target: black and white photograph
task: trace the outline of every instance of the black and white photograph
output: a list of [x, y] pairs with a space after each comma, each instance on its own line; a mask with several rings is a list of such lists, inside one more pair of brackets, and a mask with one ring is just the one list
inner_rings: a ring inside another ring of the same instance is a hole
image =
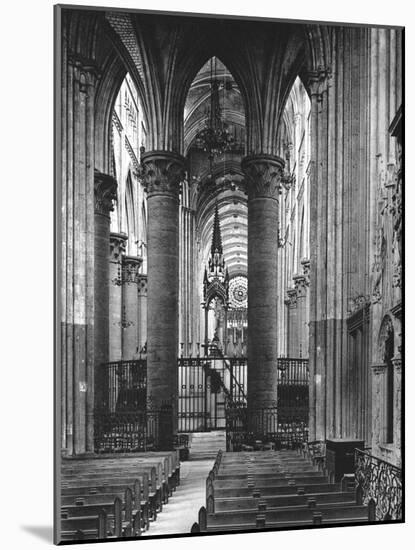
[[149, 11], [117, 8], [55, 5], [55, 132], [56, 286], [55, 445], [55, 543], [321, 528], [404, 522], [403, 439], [403, 206], [404, 184], [403, 27]]

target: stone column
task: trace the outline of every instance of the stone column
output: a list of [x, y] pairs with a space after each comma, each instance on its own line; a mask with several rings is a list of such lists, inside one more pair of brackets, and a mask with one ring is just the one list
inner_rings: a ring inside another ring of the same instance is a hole
[[122, 342], [122, 357], [124, 361], [133, 360], [137, 355], [139, 322], [138, 317], [138, 295], [139, 271], [142, 262], [141, 258], [134, 256], [124, 256], [123, 263], [123, 278], [122, 276], [123, 290], [122, 317], [121, 321], [123, 333]]
[[123, 233], [110, 233], [110, 256], [109, 279], [109, 361], [120, 361], [122, 357], [122, 263], [126, 248], [127, 235]]
[[[61, 437], [61, 447], [64, 454], [73, 455], [93, 451], [94, 435], [94, 337], [95, 324], [94, 313], [94, 217], [94, 125], [95, 121], [94, 112], [96, 86], [98, 81], [98, 72], [93, 61], [73, 55], [64, 37], [62, 50], [61, 129], [61, 143], [65, 154], [61, 154], [62, 200], [61, 226], [62, 246], [59, 259], [62, 266], [60, 313], [62, 322], [61, 341]], [[63, 25], [63, 34], [67, 33]]]
[[137, 292], [138, 298], [138, 348], [139, 352], [144, 348], [147, 342], [147, 291], [148, 287], [147, 282], [147, 275], [141, 273], [138, 278]]
[[112, 176], [95, 171], [94, 178], [95, 200], [95, 237], [94, 241], [95, 263], [94, 278], [95, 294], [94, 301], [95, 319], [94, 342], [95, 370], [94, 376], [95, 380], [95, 407], [103, 407], [106, 397], [107, 382], [105, 365], [109, 360], [109, 273], [110, 237], [110, 213], [113, 209], [113, 202], [117, 197], [117, 182]]
[[305, 275], [295, 275], [293, 278], [296, 292], [297, 304], [297, 329], [298, 333], [297, 338], [296, 354], [295, 357], [302, 357], [300, 358], [308, 357], [307, 318], [307, 281]]
[[147, 390], [148, 406], [160, 410], [164, 405], [166, 409], [171, 406], [171, 414], [170, 423], [163, 423], [162, 433], [159, 434], [159, 444], [161, 448], [169, 448], [172, 444], [172, 438], [177, 429], [177, 403], [178, 399], [177, 382], [178, 326], [179, 307], [178, 302], [179, 280], [179, 200], [180, 184], [184, 176], [184, 158], [177, 154], [165, 151], [153, 151], [143, 154], [142, 161], [144, 166], [147, 189], [148, 221], [148, 282], [147, 305]]
[[298, 323], [297, 300], [297, 293], [296, 289], [290, 289], [286, 291], [287, 297], [285, 302], [287, 306], [288, 310], [288, 340], [287, 345], [288, 357], [292, 358], [296, 358], [298, 356], [297, 352], [298, 338]]
[[[259, 434], [275, 429], [278, 379], [277, 368], [277, 343], [276, 339], [277, 321], [277, 265], [279, 196], [281, 192], [284, 161], [278, 157], [266, 154], [245, 157], [242, 162], [242, 168], [246, 175], [248, 186], [248, 353], [248, 407], [250, 411], [251, 428]], [[263, 413], [264, 408], [267, 412]]]

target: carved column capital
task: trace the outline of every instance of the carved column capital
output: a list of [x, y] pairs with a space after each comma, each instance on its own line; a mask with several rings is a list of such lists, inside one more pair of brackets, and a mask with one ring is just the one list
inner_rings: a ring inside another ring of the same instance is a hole
[[372, 373], [377, 376], [378, 376], [382, 375], [385, 371], [387, 367], [387, 365], [385, 364], [373, 364], [371, 365]]
[[278, 201], [279, 196], [282, 192], [282, 188], [285, 183], [284, 178], [284, 161], [279, 157], [272, 155], [261, 154], [263, 155], [254, 155], [245, 157], [242, 161], [241, 165], [248, 181], [248, 199], [265, 198], [270, 198]]
[[140, 276], [139, 269], [142, 263], [142, 258], [134, 256], [124, 256], [123, 260], [122, 277], [123, 284], [138, 284]]
[[180, 191], [180, 184], [185, 176], [185, 159], [180, 155], [172, 152], [164, 151], [151, 151], [142, 155], [141, 159], [144, 168], [143, 175], [148, 197], [159, 195], [169, 195], [178, 200]]
[[148, 282], [147, 275], [141, 273], [138, 277], [137, 287], [138, 295], [141, 296], [147, 296], [148, 285], [147, 284]]
[[126, 250], [126, 245], [128, 237], [125, 233], [116, 233], [114, 232], [110, 234], [110, 261], [117, 263], [121, 262]]
[[295, 289], [297, 294], [297, 298], [302, 298], [306, 296], [308, 283], [306, 277], [303, 275], [294, 275], [293, 278]]
[[95, 213], [109, 217], [109, 213], [114, 209], [113, 201], [117, 200], [117, 182], [112, 176], [102, 173], [95, 169], [94, 172], [94, 182], [95, 204]]
[[296, 308], [297, 306], [297, 291], [294, 287], [294, 289], [290, 289], [286, 291], [286, 296], [287, 296], [284, 302], [290, 309]]
[[101, 75], [101, 74], [95, 62], [96, 61], [91, 60], [72, 52], [68, 54], [68, 64], [73, 66], [75, 79], [79, 81], [80, 87], [80, 92], [87, 92], [90, 86], [94, 87]]
[[327, 92], [330, 82], [332, 76], [330, 68], [319, 67], [316, 71], [310, 71], [308, 74], [308, 80], [307, 82], [311, 97], [315, 99], [318, 103], [322, 102], [324, 93]]
[[304, 258], [300, 263], [301, 263], [303, 270], [303, 274], [306, 279], [307, 286], [309, 286], [310, 282], [310, 261], [308, 258]]

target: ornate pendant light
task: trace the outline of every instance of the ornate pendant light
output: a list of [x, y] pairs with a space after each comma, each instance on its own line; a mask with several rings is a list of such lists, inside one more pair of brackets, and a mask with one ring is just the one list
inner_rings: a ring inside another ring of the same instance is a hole
[[[210, 107], [208, 110], [208, 119], [205, 126], [196, 136], [196, 142], [199, 147], [208, 153], [208, 158], [210, 163], [211, 173], [214, 160], [216, 156], [221, 156], [225, 152], [231, 149], [235, 141], [234, 136], [229, 132], [227, 123], [223, 121], [220, 107], [219, 94], [220, 83], [217, 77], [216, 70], [216, 58], [210, 59]], [[223, 88], [225, 91], [225, 82]]]

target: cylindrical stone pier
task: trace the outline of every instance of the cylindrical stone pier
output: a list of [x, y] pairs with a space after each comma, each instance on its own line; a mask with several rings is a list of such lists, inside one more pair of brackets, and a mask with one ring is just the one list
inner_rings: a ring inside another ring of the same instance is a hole
[[178, 303], [179, 283], [179, 200], [180, 184], [184, 176], [184, 158], [177, 154], [165, 151], [151, 151], [142, 156], [147, 187], [148, 223], [148, 275], [147, 308], [147, 390], [148, 410], [163, 411], [158, 438], [159, 448], [172, 448], [173, 436], [177, 431], [178, 390], [177, 383], [178, 325], [179, 307]]
[[277, 265], [279, 197], [281, 189], [284, 161], [278, 157], [266, 154], [245, 157], [242, 162], [242, 168], [247, 176], [248, 188], [248, 393], [249, 418], [251, 423], [250, 429], [258, 434], [264, 434], [270, 431], [276, 431], [277, 415], [277, 386], [278, 382], [277, 359]]

